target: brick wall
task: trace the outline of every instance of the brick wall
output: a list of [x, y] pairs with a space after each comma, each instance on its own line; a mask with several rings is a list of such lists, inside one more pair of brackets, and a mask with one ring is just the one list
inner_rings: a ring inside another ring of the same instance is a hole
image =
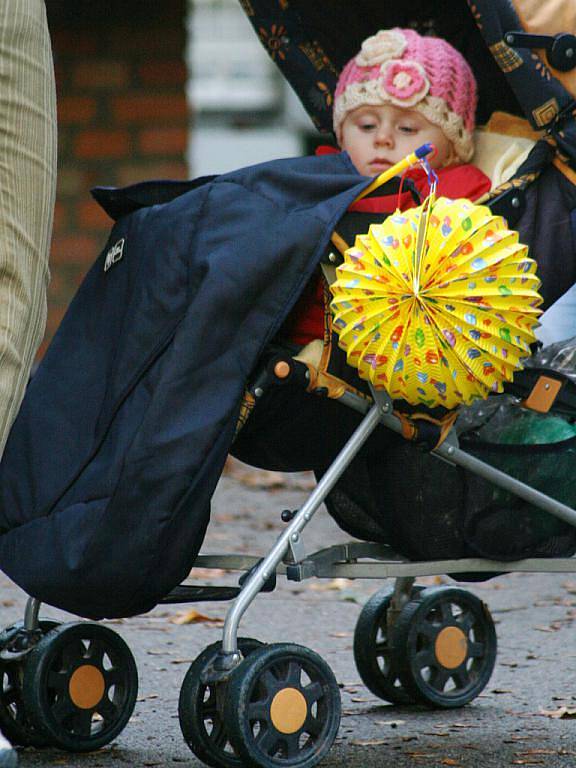
[[187, 174], [185, 159], [188, 128], [188, 112], [185, 95], [186, 70], [184, 61], [186, 0], [46, 0], [54, 54], [57, 86], [59, 133], [59, 171], [51, 261], [52, 278], [49, 290], [49, 311], [46, 336], [39, 353], [43, 353], [83, 276], [102, 248], [112, 222], [91, 199], [89, 189], [96, 185], [120, 186], [151, 178], [185, 178]]

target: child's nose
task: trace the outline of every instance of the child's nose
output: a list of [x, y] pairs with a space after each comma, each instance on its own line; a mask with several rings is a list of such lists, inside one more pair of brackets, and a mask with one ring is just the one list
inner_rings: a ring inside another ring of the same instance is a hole
[[393, 133], [390, 127], [385, 124], [381, 124], [378, 128], [376, 135], [376, 140], [378, 144], [391, 146], [393, 143]]

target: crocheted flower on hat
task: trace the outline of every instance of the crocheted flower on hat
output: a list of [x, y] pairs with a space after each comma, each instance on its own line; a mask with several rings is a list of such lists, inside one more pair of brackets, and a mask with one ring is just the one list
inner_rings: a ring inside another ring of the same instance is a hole
[[407, 45], [407, 42], [403, 34], [397, 30], [381, 30], [374, 35], [368, 38], [362, 43], [361, 50], [355, 58], [356, 65], [364, 67], [370, 67], [378, 65], [388, 60], [401, 57]]
[[403, 107], [411, 107], [420, 102], [427, 94], [430, 88], [430, 83], [423, 67], [417, 62], [394, 59], [386, 62], [381, 67], [382, 74], [380, 85], [383, 97], [393, 103]]

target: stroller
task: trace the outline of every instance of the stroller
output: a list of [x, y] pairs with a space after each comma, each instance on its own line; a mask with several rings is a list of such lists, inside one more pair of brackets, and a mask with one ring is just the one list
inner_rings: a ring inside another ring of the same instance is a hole
[[[258, 349], [258, 364], [241, 372], [247, 385], [233, 425], [221, 424], [222, 442], [243, 459], [275, 469], [301, 469], [308, 459], [293, 446], [303, 422], [270, 434], [270, 413], [282, 413], [289, 402], [305, 423], [313, 418], [328, 447], [314, 463], [319, 482], [301, 509], [282, 513], [287, 527], [264, 560], [248, 556], [195, 556], [203, 536], [202, 522], [193, 531], [196, 543], [178, 566], [183, 578], [191, 565], [244, 571], [239, 588], [174, 586], [175, 570], [157, 578], [161, 603], [235, 599], [225, 620], [222, 642], [207, 648], [190, 666], [181, 689], [179, 713], [183, 734], [192, 751], [208, 766], [314, 766], [328, 753], [340, 724], [340, 695], [333, 672], [318, 654], [292, 643], [265, 644], [237, 637], [240, 620], [258, 593], [273, 590], [277, 573], [297, 581], [313, 577], [395, 578], [394, 589], [377, 592], [362, 611], [355, 630], [354, 656], [362, 680], [375, 695], [390, 702], [418, 701], [441, 708], [461, 707], [479, 695], [490, 678], [496, 658], [496, 633], [487, 607], [471, 593], [456, 587], [425, 588], [414, 584], [417, 576], [449, 574], [474, 580], [509, 571], [574, 571], [576, 513], [573, 499], [556, 493], [576, 446], [572, 437], [541, 446], [500, 444], [481, 437], [493, 414], [491, 406], [462, 415], [461, 429], [452, 414], [406, 410], [383, 391], [367, 387], [347, 363], [334, 341], [327, 315], [326, 335], [311, 349], [291, 353], [267, 343]], [[381, 3], [338, 1], [327, 19], [320, 3], [247, 1], [241, 3], [266, 47], [295, 88], [319, 128], [329, 130], [330, 100], [338, 69], [377, 27], [410, 26], [442, 35], [469, 59], [480, 86], [479, 120], [503, 133], [514, 130], [540, 137], [510, 178], [493, 190], [486, 203], [514, 227], [538, 261], [545, 307], [558, 311], [558, 301], [576, 281], [576, 263], [570, 223], [575, 221], [576, 128], [573, 97], [576, 36], [553, 26], [539, 31], [507, 2], [445, 3], [431, 11], [429, 3], [414, 3], [410, 9], [384, 8]], [[6, 629], [0, 638], [0, 727], [15, 743], [55, 745], [71, 751], [90, 751], [112, 741], [128, 722], [136, 699], [137, 671], [128, 646], [109, 628], [86, 622], [61, 625], [38, 617], [41, 601], [72, 608], [79, 616], [128, 615], [130, 610], [83, 605], [81, 590], [65, 604], [47, 580], [40, 585], [16, 562], [17, 532], [45, 522], [47, 514], [28, 521], [8, 519], [9, 504], [26, 506], [20, 491], [4, 495], [0, 565], [31, 594], [23, 622]], [[136, 225], [153, 218], [168, 200], [185, 201], [205, 180], [186, 185], [141, 185], [126, 192], [99, 191], [99, 198], [119, 223], [76, 305], [89, 300], [91, 285], [122, 268]], [[533, 409], [545, 419], [554, 413], [574, 418], [575, 381], [558, 369], [549, 353], [516, 377], [506, 396], [505, 409]], [[70, 350], [64, 329], [37, 380], [23, 413], [8, 447], [2, 486], [9, 486], [11, 457], [36, 438], [32, 416], [48, 406], [41, 387], [51, 383], [62, 399], [73, 397], [52, 373], [52, 361]], [[358, 540], [312, 553], [305, 552], [302, 532], [323, 501], [340, 526]], [[366, 187], [349, 180], [331, 191], [341, 202], [325, 216], [346, 240], [345, 208]], [[100, 553], [83, 540], [57, 562], [77, 573], [84, 561], [102, 578]], [[97, 328], [113, 337], [119, 305], [116, 295], [111, 303], [88, 306]], [[382, 476], [379, 435], [385, 433], [403, 474]], [[105, 430], [107, 413], [99, 414], [91, 457], [114, 435], [118, 420]], [[128, 387], [129, 374], [106, 385], [119, 393], [110, 419], [135, 395]], [[88, 515], [100, 499], [76, 500], [68, 487], [70, 515]], [[170, 340], [163, 325], [152, 358], [161, 359]], [[104, 473], [96, 461], [79, 467], [77, 477]], [[411, 501], [409, 510], [401, 506], [409, 488], [431, 488]], [[337, 242], [324, 249], [328, 267], [339, 260]], [[51, 479], [47, 470], [31, 492], [40, 498]], [[173, 237], [168, 224], [153, 241], [154, 246]], [[223, 464], [215, 462], [207, 486], [212, 488]], [[158, 478], [146, 478], [146, 492], [157, 493]], [[119, 437], [114, 443], [116, 463], [124, 463]], [[54, 552], [65, 546], [53, 529]], [[126, 525], [116, 536], [139, 536]], [[209, 413], [216, 399], [204, 388]], [[303, 285], [293, 283], [292, 305]], [[549, 221], [563, 223], [549, 236]], [[69, 539], [78, 534], [69, 516]], [[127, 281], [137, 282], [139, 273], [128, 273]], [[531, 127], [518, 119], [524, 110]], [[87, 411], [93, 393], [85, 392]], [[333, 445], [344, 444], [334, 458]], [[522, 481], [536, 476], [535, 486]]]

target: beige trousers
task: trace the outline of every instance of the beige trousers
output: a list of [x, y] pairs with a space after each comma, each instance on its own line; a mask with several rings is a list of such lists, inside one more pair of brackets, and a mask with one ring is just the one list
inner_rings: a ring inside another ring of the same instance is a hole
[[10, 428], [20, 406], [35, 353], [44, 333], [46, 318], [46, 290], [49, 277], [48, 261], [55, 195], [56, 167], [56, 103], [52, 54], [43, 0], [0, 0], [0, 455], [3, 450]]

